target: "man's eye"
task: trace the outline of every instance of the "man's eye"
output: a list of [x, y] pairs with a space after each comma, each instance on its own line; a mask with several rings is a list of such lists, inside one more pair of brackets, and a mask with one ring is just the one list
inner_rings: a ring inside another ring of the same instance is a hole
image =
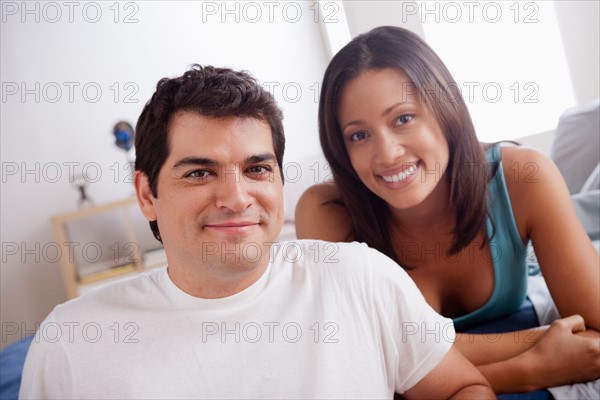
[[394, 122], [396, 124], [394, 125], [400, 126], [405, 124], [409, 122], [414, 118], [414, 114], [403, 114], [396, 118]]
[[268, 166], [262, 165], [256, 165], [258, 166], [253, 166], [247, 169], [247, 172], [253, 174], [263, 174], [268, 173], [272, 171], [272, 168]]
[[362, 131], [357, 132], [353, 133], [349, 136], [350, 141], [354, 142], [359, 141], [364, 139], [368, 136], [366, 132]]
[[187, 177], [194, 178], [203, 179], [207, 178], [210, 174], [210, 172], [206, 170], [194, 170], [185, 175]]

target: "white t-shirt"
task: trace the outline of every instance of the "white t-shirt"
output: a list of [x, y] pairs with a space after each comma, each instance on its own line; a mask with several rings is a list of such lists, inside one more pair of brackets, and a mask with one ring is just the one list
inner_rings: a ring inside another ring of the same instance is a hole
[[387, 257], [363, 244], [298, 241], [283, 243], [273, 248], [269, 267], [257, 282], [240, 293], [221, 299], [204, 299], [191, 296], [177, 288], [164, 268], [110, 285], [56, 307], [41, 325], [25, 361], [20, 398], [139, 398], [150, 399], [180, 398], [392, 398], [394, 390], [401, 393], [409, 389], [431, 371], [450, 349], [455, 336], [452, 321], [433, 312], [405, 271]]

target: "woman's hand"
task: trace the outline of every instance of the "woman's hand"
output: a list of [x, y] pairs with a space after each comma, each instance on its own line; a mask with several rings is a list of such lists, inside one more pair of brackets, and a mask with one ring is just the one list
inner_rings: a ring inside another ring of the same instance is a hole
[[585, 321], [580, 315], [575, 315], [554, 321], [537, 343], [519, 357], [529, 367], [524, 370], [528, 373], [527, 381], [531, 386], [531, 390], [593, 380], [600, 378], [600, 333], [594, 330], [585, 330]]

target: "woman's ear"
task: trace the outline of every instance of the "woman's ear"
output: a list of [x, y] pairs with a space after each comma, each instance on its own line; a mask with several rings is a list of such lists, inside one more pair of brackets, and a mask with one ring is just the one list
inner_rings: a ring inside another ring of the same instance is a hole
[[148, 221], [155, 221], [157, 220], [154, 202], [156, 198], [153, 196], [148, 178], [148, 176], [139, 170], [135, 172], [134, 179], [134, 184], [138, 203], [143, 214]]

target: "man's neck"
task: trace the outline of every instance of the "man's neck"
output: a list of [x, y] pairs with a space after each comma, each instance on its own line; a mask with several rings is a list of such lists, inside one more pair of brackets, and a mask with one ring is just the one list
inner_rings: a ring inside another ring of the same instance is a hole
[[[229, 297], [246, 289], [259, 280], [266, 270], [268, 266], [269, 259], [266, 257], [253, 265], [235, 265], [218, 262], [204, 262], [200, 265], [193, 265], [187, 264], [184, 266], [180, 263], [169, 264], [168, 271], [169, 276], [175, 285], [183, 291], [192, 296], [200, 298], [213, 299]], [[233, 273], [232, 270], [238, 270]]]

